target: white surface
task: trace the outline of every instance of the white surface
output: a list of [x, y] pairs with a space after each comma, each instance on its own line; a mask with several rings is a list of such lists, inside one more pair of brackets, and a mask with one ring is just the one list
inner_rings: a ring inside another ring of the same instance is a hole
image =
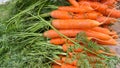
[[0, 0], [0, 4], [2, 4], [6, 2], [7, 1], [9, 0]]

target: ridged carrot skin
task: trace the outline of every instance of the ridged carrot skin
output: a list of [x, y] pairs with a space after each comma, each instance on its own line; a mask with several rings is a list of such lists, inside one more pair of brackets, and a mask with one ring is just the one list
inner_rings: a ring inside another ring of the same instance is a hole
[[111, 6], [112, 6], [118, 1], [114, 0], [102, 0], [101, 2], [106, 5]]
[[81, 13], [92, 12], [94, 9], [92, 7], [88, 6], [82, 6], [78, 7], [68, 6], [62, 6], [58, 7], [58, 10], [66, 11], [73, 12], [77, 12]]
[[[85, 30], [85, 31], [77, 29], [72, 29], [70, 30], [59, 30], [59, 32], [68, 37], [75, 37], [78, 33], [83, 32], [85, 32], [88, 37], [93, 37], [103, 40], [107, 40], [112, 38], [112, 37], [106, 34], [104, 34], [102, 33], [89, 30]], [[44, 37], [53, 38], [60, 38], [60, 35], [56, 32], [53, 30], [48, 30], [50, 31], [46, 31], [44, 34]]]
[[75, 0], [68, 0], [71, 5], [75, 7], [79, 7], [79, 5], [77, 1]]
[[59, 10], [55, 10], [51, 12], [51, 17], [55, 18], [64, 19], [72, 19], [73, 17], [73, 13], [65, 11]]
[[78, 29], [91, 28], [101, 25], [102, 24], [94, 20], [86, 19], [69, 19], [65, 20], [57, 19], [55, 20], [53, 20], [52, 23], [53, 26], [58, 29]]
[[96, 19], [96, 20], [101, 23], [106, 24], [111, 24], [116, 22], [117, 20], [117, 19], [110, 17], [101, 16]]

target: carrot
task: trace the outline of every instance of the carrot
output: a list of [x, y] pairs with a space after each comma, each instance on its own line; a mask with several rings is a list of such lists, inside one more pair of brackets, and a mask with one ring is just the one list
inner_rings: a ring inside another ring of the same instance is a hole
[[98, 12], [92, 11], [94, 12], [84, 13], [85, 14], [81, 13], [83, 14], [79, 13], [81, 14], [76, 14], [74, 18], [79, 19], [94, 19], [92, 20], [99, 18], [97, 17], [102, 16], [102, 14]]
[[94, 31], [90, 30], [89, 30], [87, 31], [86, 32], [86, 33], [88, 37], [92, 37], [97, 38], [103, 40], [108, 40], [112, 38], [112, 37], [106, 34]]
[[[85, 32], [88, 37], [93, 37], [103, 40], [107, 40], [113, 38], [108, 35], [102, 33], [89, 30], [85, 31], [77, 29], [73, 30], [73, 29], [69, 30], [59, 30], [59, 32], [66, 36], [70, 37], [74, 37], [78, 34], [76, 33]], [[60, 37], [58, 33], [53, 30], [48, 30], [50, 31], [46, 31], [44, 34], [44, 37], [53, 38], [59, 38]]]
[[72, 60], [71, 58], [63, 57], [62, 56], [62, 61], [65, 63], [75, 66], [77, 65], [77, 60]]
[[[77, 33], [84, 31], [82, 30], [60, 30], [58, 31], [66, 36], [70, 37], [74, 37], [78, 34]], [[53, 38], [60, 38], [59, 34], [53, 30], [48, 30], [50, 31], [46, 31], [44, 34], [44, 37]]]
[[102, 0], [102, 3], [109, 6], [112, 6], [118, 1], [114, 0]]
[[79, 7], [79, 5], [77, 1], [75, 0], [68, 0], [70, 3], [71, 4], [75, 7]]
[[61, 6], [57, 8], [59, 9], [58, 10], [66, 11], [73, 12], [77, 12], [81, 13], [90, 12], [94, 10], [92, 7], [88, 6], [75, 7], [71, 6]]
[[[64, 38], [54, 38], [50, 40], [51, 45], [52, 44], [59, 45], [67, 43], [72, 43], [72, 42]], [[77, 40], [74, 39], [76, 38], [69, 38], [72, 40], [76, 42]], [[91, 40], [91, 37], [88, 37], [88, 40]]]
[[120, 10], [112, 9], [106, 9], [106, 12], [102, 13], [107, 16], [109, 15], [111, 17], [120, 18]]
[[53, 63], [52, 68], [61, 68], [61, 66], [56, 64], [54, 64]]
[[108, 10], [108, 6], [104, 4], [102, 4], [98, 2], [94, 2], [86, 1], [80, 1], [79, 4], [88, 4], [89, 5], [94, 9], [100, 12], [104, 12], [107, 8]]
[[96, 28], [92, 28], [91, 30], [102, 33], [110, 35], [111, 33], [109, 29], [100, 27], [94, 27]]
[[[59, 45], [67, 43], [73, 43], [68, 40], [63, 38], [53, 38], [55, 39], [51, 39], [50, 42], [52, 44]], [[70, 38], [74, 41], [75, 41], [75, 38]]]
[[53, 26], [58, 29], [79, 29], [77, 28], [82, 29], [87, 28], [91, 28], [101, 25], [100, 23], [94, 20], [84, 19], [69, 19], [65, 20], [55, 19], [57, 20], [53, 20], [52, 23]]
[[[64, 49], [62, 50], [66, 52], [70, 46], [74, 46], [74, 44], [63, 44], [62, 48]], [[80, 52], [84, 50], [80, 48], [73, 50], [76, 52]]]
[[112, 39], [112, 38], [108, 40], [101, 40], [96, 38], [92, 38], [92, 40], [97, 42], [98, 44], [107, 45], [116, 45], [117, 44], [116, 40]]
[[73, 13], [65, 11], [59, 10], [55, 10], [51, 12], [51, 17], [55, 18], [66, 19], [72, 19], [73, 17]]
[[96, 19], [99, 23], [100, 22], [104, 24], [109, 24], [114, 23], [118, 20], [117, 19], [109, 17], [101, 16]]
[[70, 64], [62, 64], [61, 68], [77, 68], [77, 67]]

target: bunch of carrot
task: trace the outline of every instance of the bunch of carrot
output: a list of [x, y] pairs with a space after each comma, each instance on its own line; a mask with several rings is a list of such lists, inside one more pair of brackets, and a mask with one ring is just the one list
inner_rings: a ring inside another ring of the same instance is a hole
[[[55, 28], [59, 30], [59, 32], [70, 38], [75, 41], [78, 41], [76, 40], [75, 39], [76, 35], [81, 32], [85, 32], [89, 40], [92, 40], [98, 43], [98, 44], [107, 45], [115, 45], [117, 44], [116, 40], [118, 37], [117, 33], [109, 28], [109, 25], [114, 23], [118, 20], [115, 18], [120, 18], [120, 11], [116, 9], [115, 8], [115, 4], [116, 4], [118, 0], [67, 0], [69, 1], [71, 5], [69, 6], [59, 6], [58, 9], [51, 12], [51, 17], [55, 18], [56, 19], [52, 20], [52, 24]], [[49, 30], [44, 33], [44, 36], [50, 38], [50, 43], [57, 45], [62, 45], [63, 47], [63, 51], [65, 51], [67, 50], [66, 45], [66, 43], [75, 45], [73, 43], [66, 39], [61, 37], [56, 31], [52, 30]], [[53, 68], [76, 68], [76, 66], [75, 65], [67, 64], [63, 64], [60, 66], [55, 64], [54, 63]], [[82, 49], [81, 49], [77, 49], [79, 50], [74, 50], [78, 52], [82, 51]], [[62, 62], [66, 61], [64, 60], [65, 61], [60, 61]]]

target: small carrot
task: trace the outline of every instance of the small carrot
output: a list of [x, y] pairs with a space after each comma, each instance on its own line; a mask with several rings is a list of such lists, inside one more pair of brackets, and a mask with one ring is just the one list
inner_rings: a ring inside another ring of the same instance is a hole
[[118, 1], [114, 0], [102, 0], [101, 2], [106, 5], [111, 6], [112, 6]]
[[109, 24], [114, 23], [118, 20], [117, 19], [109, 17], [101, 16], [96, 19], [99, 23], [100, 22], [104, 24]]
[[77, 1], [75, 0], [68, 0], [70, 3], [71, 4], [75, 7], [79, 7], [79, 5]]
[[66, 11], [73, 12], [77, 12], [81, 13], [90, 12], [94, 10], [92, 7], [88, 6], [75, 7], [71, 6], [61, 6], [57, 8], [59, 9], [58, 10]]
[[55, 18], [66, 19], [72, 19], [73, 17], [73, 13], [65, 11], [59, 10], [55, 10], [51, 12], [51, 17]]
[[100, 23], [94, 20], [86, 19], [66, 19], [68, 20], [55, 19], [57, 20], [53, 20], [52, 23], [53, 26], [58, 29], [78, 29], [91, 28], [101, 25]]
[[52, 68], [61, 68], [61, 66], [56, 64], [54, 64], [53, 63]]

